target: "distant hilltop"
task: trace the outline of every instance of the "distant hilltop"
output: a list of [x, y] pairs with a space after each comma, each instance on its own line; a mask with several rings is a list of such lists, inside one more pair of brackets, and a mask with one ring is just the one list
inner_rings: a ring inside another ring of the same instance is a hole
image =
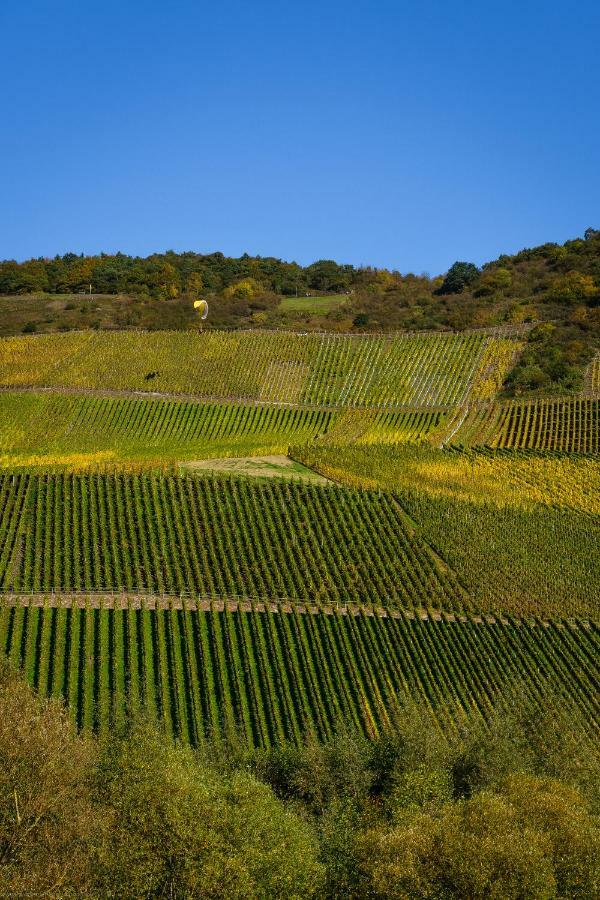
[[468, 261], [456, 261], [445, 274], [434, 277], [320, 260], [307, 266], [270, 257], [227, 257], [219, 252], [209, 254], [164, 252], [143, 258], [123, 254], [87, 256], [68, 253], [60, 257], [0, 262], [0, 334], [115, 328], [186, 329], [198, 327], [192, 304], [201, 298], [209, 302], [208, 328], [276, 328], [346, 332], [461, 330], [533, 323], [528, 345], [512, 374], [507, 393], [518, 395], [552, 391], [569, 392], [582, 390], [585, 369], [600, 350], [600, 231], [589, 227], [582, 237], [560, 244], [548, 243], [491, 261], [480, 267]]

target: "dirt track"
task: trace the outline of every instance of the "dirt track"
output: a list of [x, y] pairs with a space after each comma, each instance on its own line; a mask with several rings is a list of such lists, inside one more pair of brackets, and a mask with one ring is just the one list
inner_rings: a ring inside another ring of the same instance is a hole
[[[522, 620], [495, 615], [479, 614], [461, 614], [429, 609], [387, 609], [383, 607], [361, 605], [356, 603], [319, 605], [285, 598], [278, 600], [261, 600], [248, 597], [227, 598], [194, 597], [183, 595], [161, 595], [137, 593], [111, 592], [17, 593], [18, 592], [0, 594], [0, 607], [27, 607], [113, 609], [181, 609], [205, 611], [256, 612], [288, 613], [362, 616], [430, 620], [441, 622], [472, 622], [477, 624], [532, 625], [550, 627], [550, 622], [543, 620]], [[556, 622], [552, 623], [558, 627], [590, 627], [587, 622]]]
[[[258, 399], [236, 396], [207, 395], [141, 390], [123, 390], [54, 385], [18, 385], [0, 384], [0, 393], [51, 393], [65, 395], [81, 395], [121, 399], [167, 400], [201, 404], [225, 404], [264, 407], [277, 407], [327, 412], [344, 411], [350, 408], [344, 405], [300, 403]], [[359, 409], [367, 409], [373, 412], [409, 412], [423, 409], [423, 404], [402, 404], [398, 405], [349, 407]], [[452, 406], [440, 405], [425, 406], [428, 411], [446, 412], [455, 408]]]

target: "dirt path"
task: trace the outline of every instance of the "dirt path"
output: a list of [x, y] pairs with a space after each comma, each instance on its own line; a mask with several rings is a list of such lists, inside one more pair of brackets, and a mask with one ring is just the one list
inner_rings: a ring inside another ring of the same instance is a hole
[[462, 614], [424, 608], [404, 609], [362, 605], [357, 603], [337, 604], [316, 604], [284, 598], [273, 600], [256, 599], [249, 597], [217, 597], [116, 592], [55, 592], [23, 593], [14, 592], [0, 594], [0, 609], [15, 607], [117, 609], [178, 609], [209, 611], [290, 613], [373, 617], [433, 621], [453, 623], [499, 624], [519, 626], [526, 625], [548, 627], [552, 624], [557, 627], [590, 628], [589, 622], [558, 621], [509, 619], [503, 616], [484, 614]]
[[348, 406], [299, 403], [282, 401], [265, 400], [236, 396], [206, 395], [138, 390], [123, 390], [53, 385], [14, 385], [0, 384], [0, 393], [51, 393], [70, 396], [79, 395], [120, 399], [154, 399], [196, 403], [201, 404], [222, 404], [301, 409], [313, 411], [332, 412], [353, 409], [366, 409], [377, 412], [412, 412], [426, 409], [433, 412], [447, 412], [455, 408], [453, 406], [439, 405], [408, 404], [380, 406]]

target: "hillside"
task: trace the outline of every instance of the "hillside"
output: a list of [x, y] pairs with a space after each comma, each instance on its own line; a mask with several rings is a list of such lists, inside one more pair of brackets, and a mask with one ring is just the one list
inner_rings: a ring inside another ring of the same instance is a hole
[[[552, 824], [558, 795], [569, 816], [596, 796], [600, 681], [598, 665], [600, 606], [600, 400], [596, 361], [570, 396], [559, 383], [543, 397], [505, 397], [507, 387], [532, 365], [529, 356], [564, 338], [564, 331], [524, 322], [496, 328], [363, 333], [264, 328], [72, 329], [0, 337], [0, 710], [9, 757], [15, 758], [15, 734], [24, 736], [20, 752], [27, 760], [8, 796], [21, 802], [23, 772], [57, 751], [34, 727], [33, 702], [47, 719], [56, 703], [62, 724], [86, 750], [100, 784], [109, 785], [106, 752], [119, 773], [140, 753], [140, 769], [157, 773], [138, 810], [161, 804], [157, 833], [165, 833], [161, 791], [168, 754], [176, 752], [192, 793], [207, 782], [206, 764], [237, 810], [231, 787], [239, 778], [270, 795], [284, 817], [299, 814], [332, 872], [351, 835], [350, 867], [374, 824], [386, 829], [392, 816], [430, 824], [486, 797], [485, 786], [525, 775], [551, 787]], [[116, 296], [105, 302], [165, 310], [189, 308], [189, 298], [120, 301]], [[272, 860], [271, 839], [250, 826], [260, 859]], [[138, 768], [125, 776], [119, 794], [139, 790]], [[358, 296], [336, 296], [333, 317]], [[329, 816], [336, 822], [334, 848], [328, 851]], [[179, 792], [176, 819], [192, 802]], [[246, 823], [258, 815], [254, 798], [243, 815]], [[448, 834], [463, 833], [452, 818]], [[26, 297], [27, 305], [55, 303]], [[92, 809], [103, 810], [96, 791]]]
[[502, 257], [478, 267], [459, 261], [444, 275], [433, 277], [342, 265], [324, 259], [305, 267], [273, 258], [170, 252], [139, 259], [122, 254], [87, 257], [71, 253], [57, 258], [0, 262], [0, 334], [115, 328], [170, 329], [184, 330], [197, 328], [190, 300], [203, 295], [211, 307], [208, 328], [282, 328], [302, 331], [365, 332], [449, 330], [459, 331], [534, 322], [543, 323], [530, 331], [526, 350], [505, 381], [505, 394], [513, 396], [580, 391], [584, 385], [586, 368], [600, 348], [600, 232], [589, 228], [583, 236], [560, 245], [551, 243]]
[[[452, 841], [465, 830], [455, 817], [486, 801], [496, 811], [521, 777], [528, 816], [539, 819], [530, 794], [543, 789], [550, 822], [543, 830], [563, 846], [576, 816], [578, 841], [591, 845], [598, 831], [592, 813], [598, 784], [600, 567], [600, 401], [595, 364], [578, 394], [506, 399], [502, 391], [536, 341], [530, 325], [494, 329], [365, 334], [263, 329], [76, 330], [0, 337], [0, 750], [8, 760], [9, 801], [22, 803], [24, 775], [49, 758], [58, 772], [84, 752], [69, 785], [47, 789], [52, 803], [57, 789], [71, 812], [95, 783], [78, 848], [90, 841], [90, 815], [104, 815], [108, 789], [137, 810], [131, 825], [110, 812], [99, 833], [139, 841], [141, 816], [156, 808], [161, 845], [177, 829], [164, 827], [165, 802], [176, 804], [173, 822], [191, 816], [192, 798], [210, 782], [223, 787], [209, 841], [224, 816], [242, 815], [252, 858], [271, 869], [275, 846], [283, 863], [304, 864], [277, 823], [294, 817], [311, 837], [312, 857], [338, 886], [314, 896], [346, 896], [343, 865], [353, 872], [369, 834], [408, 822], [393, 859], [406, 851], [416, 821], [425, 831], [446, 816]], [[594, 862], [584, 858], [579, 895], [591, 899]], [[204, 793], [189, 835], [207, 818]], [[179, 772], [188, 788], [174, 790], [164, 781]], [[350, 893], [358, 899], [389, 894], [361, 888]], [[254, 790], [274, 805], [264, 816]], [[275, 896], [280, 886], [239, 896]], [[472, 871], [478, 873], [482, 846], [478, 838]], [[186, 837], [184, 858], [198, 859]], [[161, 309], [185, 301], [155, 299]]]

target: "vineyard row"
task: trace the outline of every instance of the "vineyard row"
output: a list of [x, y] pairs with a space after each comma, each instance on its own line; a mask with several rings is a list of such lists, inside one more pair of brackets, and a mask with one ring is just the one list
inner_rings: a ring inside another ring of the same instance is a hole
[[170, 734], [197, 746], [205, 736], [237, 738], [255, 747], [299, 742], [308, 734], [324, 740], [343, 724], [372, 736], [393, 725], [394, 713], [404, 698], [411, 697], [448, 728], [474, 716], [485, 719], [514, 692], [527, 695], [535, 704], [560, 703], [580, 712], [591, 730], [599, 724], [597, 654], [600, 649], [597, 628], [543, 627], [440, 622], [432, 620], [267, 612], [204, 612], [185, 610], [113, 610], [25, 607], [0, 608], [0, 650], [19, 666], [42, 695], [66, 698], [81, 729], [101, 732], [124, 721], [128, 711], [142, 710], [162, 721]]
[[409, 524], [391, 494], [280, 481], [268, 483], [236, 478], [116, 473], [85, 475], [0, 475], [0, 588], [6, 591], [76, 591], [99, 590], [162, 593], [190, 592], [210, 596], [288, 597], [303, 600], [372, 603], [400, 606], [430, 605], [452, 610], [469, 603], [455, 576], [434, 554]]
[[195, 454], [201, 455], [216, 446], [240, 449], [270, 446], [285, 448], [291, 440], [305, 442], [327, 431], [334, 413], [329, 411], [239, 404], [210, 404], [166, 400], [100, 397], [51, 393], [20, 393], [2, 392], [0, 396], [0, 454], [51, 454], [58, 457], [60, 453], [97, 452], [108, 448], [125, 453], [138, 453], [142, 456], [177, 453], [181, 458]]
[[452, 437], [452, 443], [468, 446], [484, 445], [502, 449], [545, 450], [579, 453], [595, 454], [600, 452], [600, 397], [571, 397], [530, 400], [519, 402], [494, 403], [472, 406], [463, 418], [460, 428]]
[[404, 405], [438, 406], [465, 403], [472, 389], [477, 399], [493, 398], [511, 364], [517, 344], [512, 340], [479, 334], [381, 335], [362, 338], [354, 336], [215, 331], [202, 334], [187, 332], [167, 332], [143, 334], [132, 332], [87, 332], [1, 339], [0, 344], [0, 384], [150, 391], [190, 394], [209, 399], [236, 399], [344, 407], [348, 406], [392, 408]]

